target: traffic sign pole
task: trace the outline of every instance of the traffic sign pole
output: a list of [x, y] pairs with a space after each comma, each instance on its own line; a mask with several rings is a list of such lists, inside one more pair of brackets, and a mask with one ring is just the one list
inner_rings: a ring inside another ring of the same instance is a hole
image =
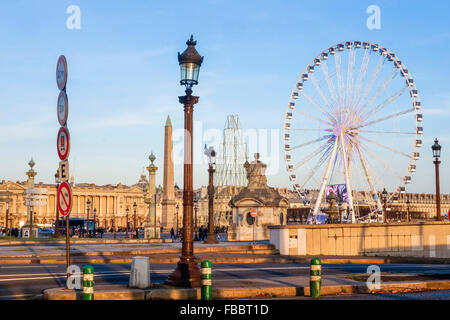
[[[61, 127], [58, 133], [57, 140], [57, 149], [58, 155], [61, 160], [59, 170], [59, 178], [63, 181], [59, 186], [57, 193], [57, 209], [60, 214], [65, 217], [66, 223], [66, 263], [67, 279], [70, 275], [68, 272], [70, 264], [70, 229], [69, 216], [71, 211], [72, 203], [72, 192], [69, 184], [67, 183], [69, 174], [68, 169], [69, 165], [67, 160], [70, 152], [70, 136], [67, 128], [68, 110], [69, 105], [66, 91], [66, 87], [68, 76], [68, 70], [67, 61], [64, 55], [61, 55], [58, 60], [56, 70], [56, 78], [57, 86], [60, 91], [57, 101], [57, 118]], [[60, 221], [56, 221], [57, 225]]]

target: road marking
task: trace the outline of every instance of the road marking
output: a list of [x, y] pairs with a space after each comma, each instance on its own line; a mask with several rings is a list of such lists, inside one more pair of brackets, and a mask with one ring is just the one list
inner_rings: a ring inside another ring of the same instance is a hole
[[22, 295], [16, 295], [4, 296], [0, 296], [0, 299], [13, 298], [20, 298], [33, 297], [36, 295], [30, 294], [26, 294]]
[[[62, 278], [66, 278], [66, 274], [62, 274], [64, 275], [41, 276], [37, 277], [14, 278], [6, 279], [0, 279], [0, 282], [15, 281], [19, 281], [38, 280], [51, 279]], [[121, 275], [129, 273], [129, 271], [125, 272], [115, 273], [101, 274], [97, 274], [95, 275], [99, 277], [104, 276], [112, 276]], [[77, 275], [81, 278], [82, 278], [82, 273], [81, 275]], [[78, 277], [75, 274], [74, 277]]]
[[[0, 267], [0, 269], [16, 269], [19, 267], [15, 266], [5, 266], [3, 267], [4, 266]], [[20, 268], [43, 268], [43, 266], [41, 265], [39, 266], [20, 266]], [[58, 265], [55, 265], [51, 266], [45, 266], [45, 268], [56, 268], [61, 266]]]

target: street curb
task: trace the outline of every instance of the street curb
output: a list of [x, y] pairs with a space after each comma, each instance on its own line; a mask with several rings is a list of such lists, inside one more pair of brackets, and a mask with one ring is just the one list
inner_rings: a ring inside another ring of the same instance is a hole
[[[201, 247], [195, 248], [195, 253], [212, 253], [216, 252], [223, 253], [238, 253], [253, 254], [258, 253], [262, 254], [279, 253], [272, 244], [261, 244], [259, 245], [241, 245], [219, 246]], [[71, 253], [71, 256], [93, 256], [134, 255], [145, 255], [168, 254], [178, 254], [181, 252], [181, 248], [156, 248], [154, 249], [134, 250], [102, 251], [80, 252]], [[44, 254], [40, 255], [36, 254], [13, 255], [7, 256], [0, 256], [0, 259], [11, 258], [26, 258], [49, 257], [65, 257], [65, 253], [56, 253], [54, 254]]]
[[[200, 259], [207, 259], [214, 263], [226, 263], [235, 264], [250, 263], [301, 264], [309, 264], [311, 258], [287, 258], [280, 256], [252, 257], [251, 255], [244, 257], [240, 256], [236, 257], [231, 253], [224, 253], [220, 256], [211, 256], [206, 252], [198, 254], [196, 251], [196, 256]], [[412, 259], [370, 258], [322, 258], [322, 264], [413, 264], [449, 264], [449, 259], [432, 260], [422, 259]], [[136, 252], [128, 257], [118, 257], [113, 255], [110, 257], [88, 257], [72, 256], [70, 261], [74, 264], [92, 264], [115, 263], [131, 263], [133, 255], [141, 255], [148, 256], [150, 264], [176, 263], [180, 260], [178, 254], [171, 257], [158, 258], [156, 254], [148, 255]], [[0, 259], [0, 265], [17, 264], [66, 264], [64, 256], [60, 259], [49, 258], [11, 259]]]
[[[74, 240], [71, 237], [71, 243], [80, 244], [124, 244], [145, 243], [172, 243], [172, 239], [147, 239], [149, 240], [141, 239], [120, 239], [122, 240], [106, 239], [78, 240]], [[16, 245], [39, 244], [66, 244], [65, 237], [64, 240], [51, 240], [53, 239], [37, 241], [36, 240], [24, 241], [0, 241], [0, 246], [7, 245]]]
[[[201, 288], [166, 288], [144, 289], [134, 289], [123, 286], [113, 285], [108, 286], [96, 286], [94, 296], [95, 300], [200, 300], [201, 296]], [[391, 290], [411, 289], [443, 290], [450, 289], [450, 281], [434, 280], [436, 281], [414, 282], [407, 282], [385, 283], [381, 284], [379, 289], [370, 290], [366, 285], [348, 285], [322, 286], [321, 291], [321, 296], [341, 294], [359, 294], [376, 293], [382, 291]], [[212, 288], [213, 299], [242, 299], [258, 297], [263, 297], [267, 298], [276, 297], [283, 297], [310, 296], [310, 287], [274, 287], [238, 288]], [[81, 300], [82, 295], [82, 291], [71, 290], [60, 288], [44, 289], [43, 300]]]

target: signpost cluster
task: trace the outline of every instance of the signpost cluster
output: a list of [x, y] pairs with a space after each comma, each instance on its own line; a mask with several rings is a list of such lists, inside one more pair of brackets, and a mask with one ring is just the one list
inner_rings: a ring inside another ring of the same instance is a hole
[[56, 71], [56, 80], [58, 88], [60, 91], [57, 102], [57, 116], [60, 127], [57, 137], [57, 152], [60, 160], [58, 172], [59, 178], [61, 182], [57, 191], [57, 207], [60, 214], [65, 217], [66, 227], [66, 257], [67, 269], [70, 265], [70, 240], [69, 217], [72, 207], [72, 192], [71, 187], [68, 182], [69, 180], [69, 163], [68, 158], [69, 156], [71, 143], [70, 136], [67, 126], [69, 107], [68, 99], [66, 91], [66, 87], [68, 75], [67, 61], [64, 55], [61, 55], [58, 60]]

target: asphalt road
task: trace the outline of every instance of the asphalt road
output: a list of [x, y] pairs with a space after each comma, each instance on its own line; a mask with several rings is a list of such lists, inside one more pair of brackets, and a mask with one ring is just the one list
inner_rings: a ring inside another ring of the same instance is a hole
[[[223, 286], [233, 286], [237, 283], [242, 285], [246, 281], [250, 282], [273, 283], [286, 286], [307, 285], [309, 281], [309, 265], [289, 264], [213, 264], [213, 282], [219, 283]], [[62, 287], [66, 287], [65, 265], [0, 265], [0, 299], [22, 299], [42, 293], [43, 289]], [[130, 264], [95, 264], [95, 285], [119, 284], [124, 285], [128, 284], [130, 269]], [[366, 274], [369, 265], [341, 264], [339, 265], [323, 265], [323, 272], [324, 284], [353, 283], [353, 281], [344, 279], [345, 274]], [[387, 264], [380, 266], [382, 273], [409, 274], [427, 273], [434, 274], [450, 274], [450, 265], [401, 265]], [[175, 268], [175, 264], [152, 264], [151, 269], [151, 283], [162, 283]]]

